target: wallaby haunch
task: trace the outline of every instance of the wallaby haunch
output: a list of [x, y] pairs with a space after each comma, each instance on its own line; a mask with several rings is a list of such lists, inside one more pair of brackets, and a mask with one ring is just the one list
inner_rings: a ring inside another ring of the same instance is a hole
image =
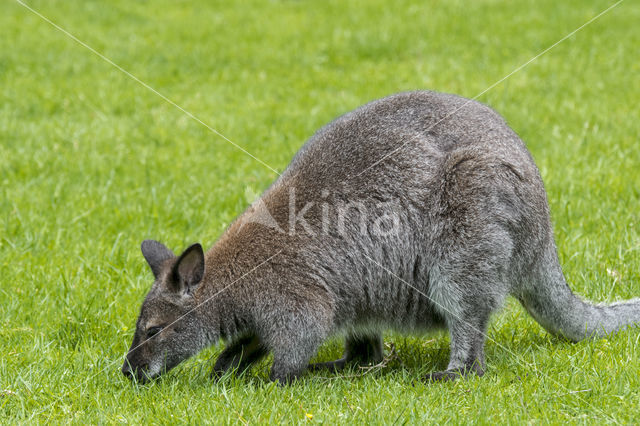
[[452, 379], [470, 372], [483, 375], [485, 333], [491, 313], [499, 308], [507, 295], [514, 295], [540, 324], [550, 332], [574, 341], [615, 331], [640, 321], [640, 299], [606, 305], [594, 305], [575, 296], [565, 282], [555, 246], [546, 196], [540, 174], [523, 142], [492, 109], [480, 103], [449, 94], [422, 91], [397, 94], [360, 107], [322, 128], [305, 144], [279, 178], [224, 233], [206, 255], [197, 243], [177, 257], [160, 242], [144, 241], [141, 249], [156, 279], [140, 310], [133, 342], [122, 369], [125, 375], [143, 380], [157, 376], [222, 338], [228, 343], [215, 364], [213, 372], [221, 374], [231, 369], [243, 371], [268, 353], [274, 353], [270, 378], [284, 384], [302, 375], [321, 343], [330, 335], [343, 332], [346, 337], [344, 358], [310, 366], [339, 370], [349, 363], [378, 363], [383, 357], [381, 331], [386, 328], [407, 331], [447, 327], [451, 337], [450, 361], [446, 371], [430, 374], [429, 379]]

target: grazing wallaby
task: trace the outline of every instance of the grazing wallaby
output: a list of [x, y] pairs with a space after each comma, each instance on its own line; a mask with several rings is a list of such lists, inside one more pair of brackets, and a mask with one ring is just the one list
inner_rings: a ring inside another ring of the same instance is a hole
[[447, 327], [452, 340], [448, 370], [430, 375], [432, 380], [451, 379], [472, 372], [482, 376], [485, 364], [483, 350], [488, 319], [508, 295], [514, 295], [532, 316], [550, 332], [575, 341], [591, 336], [600, 336], [640, 321], [640, 300], [597, 306], [575, 296], [567, 285], [558, 260], [544, 187], [539, 172], [524, 144], [497, 113], [482, 104], [453, 95], [424, 91], [394, 95], [368, 104], [333, 121], [319, 131], [299, 151], [283, 174], [230, 226], [206, 255], [199, 244], [194, 244], [178, 257], [158, 241], [143, 241], [142, 251], [156, 279], [142, 306], [132, 345], [121, 371], [142, 381], [157, 376], [220, 339], [229, 342], [213, 367], [219, 375], [231, 369], [243, 371], [266, 354], [274, 353], [270, 379], [285, 383], [302, 375], [323, 340], [338, 332], [347, 335], [344, 358], [310, 366], [338, 370], [350, 363], [378, 363], [383, 357], [381, 332], [385, 327], [407, 331]]

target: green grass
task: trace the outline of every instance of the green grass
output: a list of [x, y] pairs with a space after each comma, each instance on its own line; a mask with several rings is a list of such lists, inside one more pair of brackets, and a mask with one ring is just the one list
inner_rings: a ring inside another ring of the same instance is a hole
[[[263, 363], [246, 375], [214, 384], [207, 376], [220, 346], [205, 351], [154, 383], [135, 387], [118, 372], [130, 340], [139, 306], [152, 281], [138, 247], [143, 238], [157, 238], [177, 250], [196, 240], [209, 247], [233, 218], [247, 206], [246, 193], [264, 190], [276, 175], [12, 0], [0, 3], [0, 421], [103, 423], [243, 422], [410, 423], [425, 422], [538, 423], [637, 422], [640, 403], [640, 331], [630, 330], [608, 339], [570, 344], [551, 337], [512, 300], [492, 321], [487, 346], [488, 374], [448, 384], [423, 384], [420, 375], [447, 365], [448, 338], [444, 332], [422, 337], [388, 334], [384, 339], [395, 344], [399, 358], [375, 372], [352, 371], [345, 376], [312, 375], [284, 390], [267, 382], [268, 364]], [[472, 97], [612, 4], [612, 0], [576, 1], [337, 1], [224, 1], [208, 2], [52, 1], [30, 0], [28, 4], [279, 171], [307, 138], [330, 119], [370, 100], [403, 90], [426, 88]], [[638, 115], [640, 59], [640, 4], [628, 0], [479, 98], [499, 111], [527, 143], [540, 168], [548, 190], [560, 256], [572, 288], [588, 298], [610, 301], [640, 295], [640, 121]], [[319, 350], [318, 359], [327, 360], [341, 355], [340, 341], [330, 341]]]

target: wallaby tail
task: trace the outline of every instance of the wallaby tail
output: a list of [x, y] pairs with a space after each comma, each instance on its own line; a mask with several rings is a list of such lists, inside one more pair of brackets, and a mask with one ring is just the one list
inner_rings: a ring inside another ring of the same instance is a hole
[[531, 271], [531, 281], [525, 284], [517, 296], [528, 312], [546, 329], [552, 334], [562, 336], [573, 341], [578, 341], [588, 337], [599, 337], [634, 324], [640, 325], [640, 299], [634, 299], [608, 304], [595, 304], [585, 301], [574, 295], [566, 282], [559, 263], [555, 245], [551, 242], [548, 248]]

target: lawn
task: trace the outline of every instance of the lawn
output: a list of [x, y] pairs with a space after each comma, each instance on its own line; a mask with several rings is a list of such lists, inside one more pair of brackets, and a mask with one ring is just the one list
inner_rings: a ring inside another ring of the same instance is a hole
[[[271, 422], [380, 423], [627, 423], [640, 419], [640, 330], [628, 330], [610, 338], [571, 344], [550, 336], [512, 299], [493, 319], [487, 336], [487, 374], [451, 383], [425, 384], [420, 377], [447, 365], [449, 340], [445, 332], [421, 336], [385, 335], [385, 342], [398, 353], [383, 367], [337, 374], [310, 374], [293, 386], [281, 388], [267, 381], [269, 363], [265, 361], [245, 375], [213, 383], [208, 375], [221, 346], [210, 348], [152, 384], [135, 386], [118, 371], [131, 340], [139, 307], [153, 280], [139, 249], [140, 241], [152, 237], [179, 251], [196, 240], [209, 248], [233, 219], [277, 176], [269, 167], [282, 171], [302, 143], [325, 122], [370, 100], [400, 91], [424, 88], [473, 97], [613, 4], [613, 0], [565, 1], [336, 1], [95, 1], [29, 0], [25, 3], [185, 110], [179, 109], [14, 0], [2, 0], [0, 12], [0, 422], [77, 423]], [[593, 300], [611, 301], [640, 295], [640, 77], [640, 3], [626, 0], [478, 98], [502, 113], [527, 144], [539, 166], [548, 191], [557, 242], [565, 273], [574, 291]], [[322, 347], [316, 359], [327, 360], [340, 356], [341, 342], [333, 339]], [[269, 166], [262, 164], [201, 124], [215, 129]]]

